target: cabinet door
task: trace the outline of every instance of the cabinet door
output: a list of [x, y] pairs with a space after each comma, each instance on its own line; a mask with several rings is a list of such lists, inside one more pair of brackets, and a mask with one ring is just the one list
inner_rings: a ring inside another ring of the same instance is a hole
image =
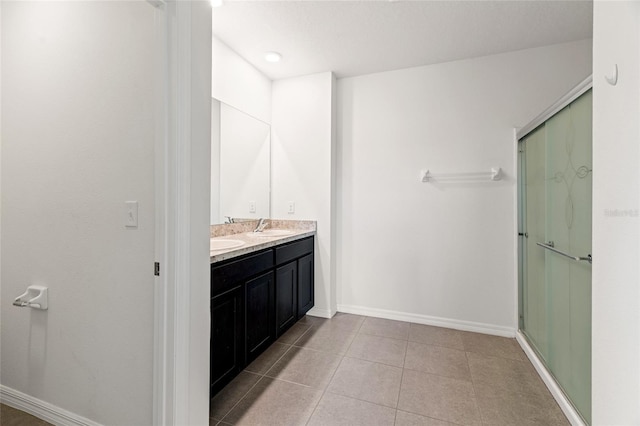
[[245, 304], [246, 319], [245, 323], [246, 345], [246, 362], [249, 363], [259, 355], [262, 351], [268, 347], [275, 338], [275, 331], [273, 326], [274, 282], [274, 276], [273, 272], [269, 272], [251, 280], [246, 283]]
[[211, 395], [215, 394], [239, 372], [243, 366], [244, 350], [243, 343], [244, 339], [243, 332], [243, 286], [239, 286], [211, 299], [211, 335], [210, 346], [211, 378]]
[[314, 258], [313, 252], [307, 255], [302, 257], [298, 260], [298, 289], [297, 287], [298, 295], [298, 305], [297, 318], [299, 319], [305, 315], [314, 305]]
[[276, 302], [276, 336], [278, 337], [284, 333], [297, 319], [297, 261], [294, 261], [276, 269], [276, 292], [275, 296]]

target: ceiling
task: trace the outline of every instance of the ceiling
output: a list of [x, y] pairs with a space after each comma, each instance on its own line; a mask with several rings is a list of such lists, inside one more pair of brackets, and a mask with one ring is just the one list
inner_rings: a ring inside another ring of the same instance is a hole
[[[334, 71], [339, 78], [488, 55], [584, 39], [592, 37], [593, 1], [522, 1], [518, 0], [432, 1], [428, 0], [408, 1], [375, 0], [363, 1], [249, 1], [225, 0], [224, 5], [213, 9], [213, 31], [215, 36], [273, 80], [325, 71]], [[283, 55], [282, 62], [275, 64], [267, 63], [263, 58], [266, 51], [277, 51]]]

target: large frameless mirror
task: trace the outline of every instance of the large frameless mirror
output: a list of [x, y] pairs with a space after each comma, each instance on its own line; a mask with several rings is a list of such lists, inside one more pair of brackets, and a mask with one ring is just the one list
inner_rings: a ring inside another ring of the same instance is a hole
[[211, 224], [219, 224], [228, 221], [228, 216], [237, 220], [247, 219], [269, 218], [270, 214], [270, 125], [216, 99], [212, 99], [212, 171]]

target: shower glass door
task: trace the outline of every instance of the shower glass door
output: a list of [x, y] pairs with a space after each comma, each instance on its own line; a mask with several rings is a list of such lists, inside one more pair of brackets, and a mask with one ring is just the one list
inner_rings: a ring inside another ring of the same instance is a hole
[[526, 136], [520, 140], [520, 229], [521, 233], [520, 274], [520, 326], [521, 330], [564, 392], [588, 424], [591, 418], [591, 267], [592, 179], [592, 93], [590, 89]]

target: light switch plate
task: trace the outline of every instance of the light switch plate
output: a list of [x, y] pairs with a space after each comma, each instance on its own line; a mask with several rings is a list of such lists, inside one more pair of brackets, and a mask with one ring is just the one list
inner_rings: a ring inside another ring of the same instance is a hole
[[138, 227], [138, 201], [125, 201], [125, 227]]

